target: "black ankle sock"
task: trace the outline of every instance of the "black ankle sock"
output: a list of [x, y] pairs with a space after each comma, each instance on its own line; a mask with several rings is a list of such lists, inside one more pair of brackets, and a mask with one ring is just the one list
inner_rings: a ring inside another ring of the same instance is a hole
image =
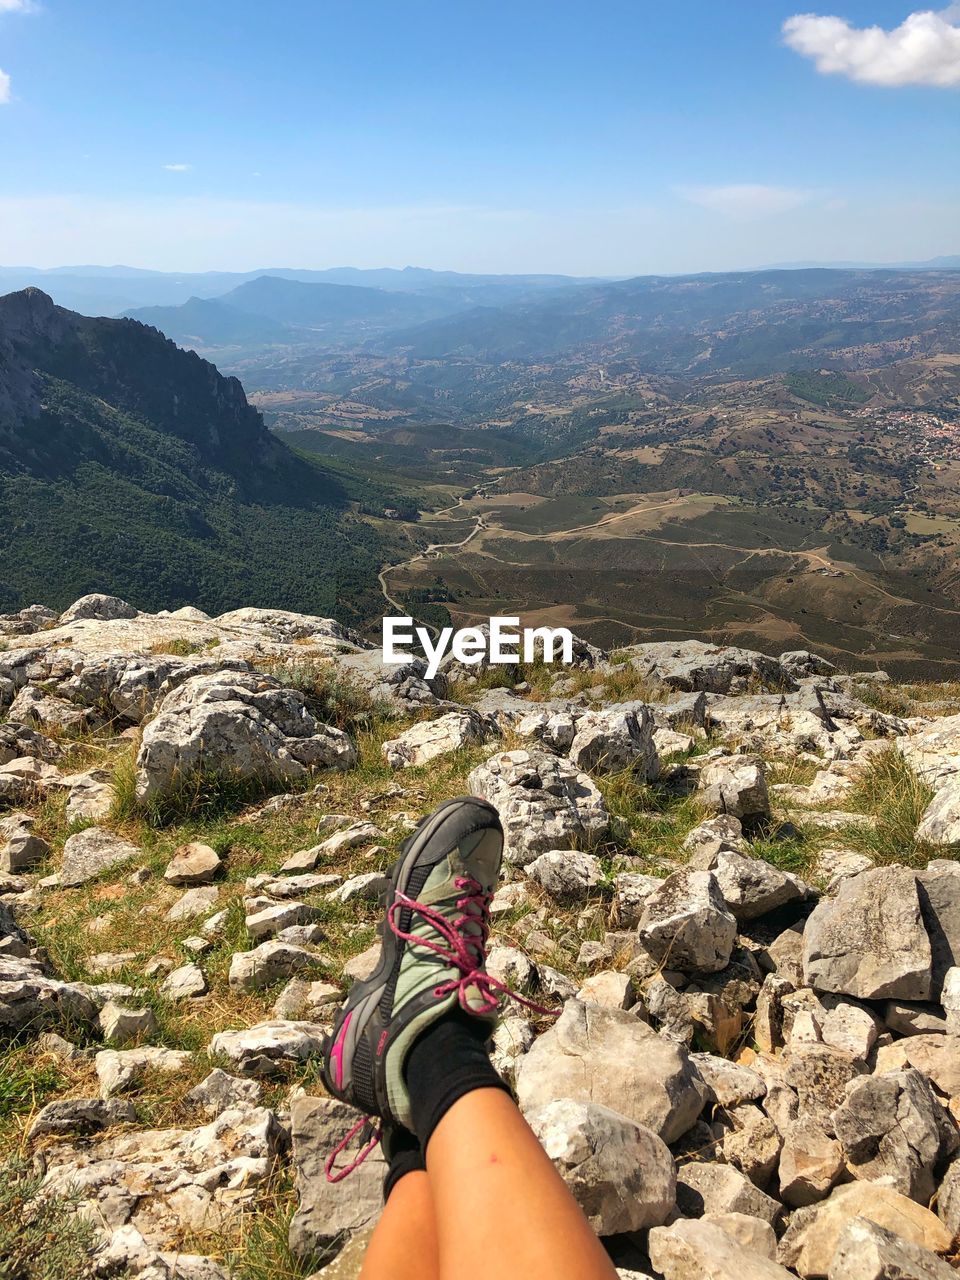
[[413, 1127], [424, 1153], [435, 1129], [450, 1107], [467, 1093], [480, 1088], [497, 1088], [509, 1092], [508, 1087], [492, 1066], [485, 1045], [491, 1029], [489, 1024], [466, 1014], [458, 1009], [430, 1026], [414, 1043], [407, 1057], [404, 1074], [411, 1101]]
[[385, 1204], [394, 1187], [402, 1177], [411, 1172], [425, 1170], [425, 1161], [422, 1148], [416, 1136], [404, 1128], [397, 1128], [390, 1131], [388, 1142], [384, 1143], [385, 1150], [389, 1150], [388, 1170], [383, 1183], [383, 1197]]

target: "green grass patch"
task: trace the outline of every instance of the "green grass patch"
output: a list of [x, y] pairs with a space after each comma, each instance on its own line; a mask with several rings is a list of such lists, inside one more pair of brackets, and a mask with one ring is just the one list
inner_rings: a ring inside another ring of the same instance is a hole
[[79, 1198], [61, 1196], [36, 1199], [43, 1175], [35, 1175], [24, 1161], [14, 1160], [0, 1168], [0, 1276], [5, 1280], [89, 1280], [94, 1276], [93, 1259], [98, 1237], [94, 1225], [75, 1214]]
[[870, 759], [848, 798], [847, 807], [850, 812], [873, 816], [876, 820], [875, 827], [848, 826], [837, 833], [843, 844], [871, 856], [879, 864], [898, 862], [922, 867], [937, 851], [916, 839], [916, 829], [934, 794], [893, 746]]

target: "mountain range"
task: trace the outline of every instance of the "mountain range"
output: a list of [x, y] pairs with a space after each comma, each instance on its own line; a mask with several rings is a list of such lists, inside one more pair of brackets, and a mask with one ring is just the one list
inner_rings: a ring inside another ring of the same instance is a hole
[[111, 588], [153, 609], [179, 598], [215, 612], [249, 601], [360, 618], [371, 612], [386, 541], [361, 514], [401, 504], [403, 498], [365, 477], [297, 455], [267, 429], [237, 380], [133, 320], [91, 319], [59, 308], [41, 290], [29, 289], [0, 298], [0, 526], [4, 536], [0, 569], [0, 610], [43, 598], [64, 603], [86, 592]]

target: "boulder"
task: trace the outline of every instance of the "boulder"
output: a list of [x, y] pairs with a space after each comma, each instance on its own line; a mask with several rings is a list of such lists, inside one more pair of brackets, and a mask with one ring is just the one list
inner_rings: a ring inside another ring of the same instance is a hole
[[721, 847], [691, 858], [689, 865], [713, 873], [725, 903], [738, 922], [743, 923], [758, 918], [792, 902], [802, 901], [810, 893], [801, 881], [760, 858], [748, 856], [736, 851]]
[[944, 1260], [931, 1251], [903, 1238], [865, 1218], [856, 1218], [847, 1224], [840, 1234], [829, 1270], [829, 1280], [956, 1280], [956, 1271]]
[[610, 819], [601, 794], [591, 779], [568, 762], [539, 750], [502, 751], [474, 770], [467, 779], [470, 792], [487, 800], [498, 809], [505, 835], [504, 859], [516, 866], [525, 866], [542, 852], [574, 844], [590, 844], [606, 836]]
[[687, 1052], [680, 1046], [667, 1041], [629, 1012], [568, 1000], [558, 1021], [538, 1038], [521, 1061], [517, 1073], [517, 1095], [522, 1110], [528, 1114], [558, 1098], [606, 1106], [635, 1123], [651, 1129], [666, 1142], [675, 1141], [694, 1124], [706, 1098], [706, 1088]]
[[939, 1000], [948, 970], [960, 962], [960, 863], [951, 860], [939, 859], [929, 863], [926, 869], [917, 873], [918, 890], [923, 921], [929, 937], [932, 955], [931, 984], [931, 997]]
[[577, 902], [586, 900], [590, 893], [602, 880], [603, 874], [599, 859], [591, 855], [571, 850], [548, 850], [527, 864], [525, 869], [527, 876], [538, 884], [552, 897], [560, 901]]
[[899, 1072], [855, 1079], [847, 1086], [845, 1098], [832, 1116], [832, 1127], [843, 1146], [847, 1167], [855, 1178], [890, 1186], [920, 1203], [928, 1203], [934, 1192], [934, 1168], [940, 1155], [945, 1116], [926, 1079], [915, 1068]]
[[789, 1272], [776, 1262], [743, 1246], [740, 1239], [716, 1223], [700, 1220], [680, 1220], [667, 1227], [657, 1227], [650, 1231], [648, 1239], [649, 1254], [654, 1270], [665, 1280], [789, 1280]]
[[318, 722], [308, 710], [301, 694], [271, 678], [252, 673], [215, 671], [189, 678], [163, 698], [156, 716], [145, 728], [137, 758], [136, 797], [142, 802], [172, 789], [178, 781], [198, 771], [264, 782], [303, 779], [315, 768], [351, 768], [356, 762], [356, 750], [344, 732]]
[[605, 970], [594, 974], [584, 980], [579, 991], [579, 997], [583, 1002], [595, 1004], [610, 1008], [624, 1010], [632, 1008], [637, 1001], [631, 978], [626, 974], [611, 970]]
[[465, 708], [442, 715], [438, 719], [415, 724], [397, 737], [382, 743], [381, 751], [386, 762], [393, 768], [405, 768], [422, 765], [439, 756], [482, 743], [496, 733], [496, 726], [489, 719]]
[[701, 770], [698, 781], [698, 798], [704, 807], [718, 814], [726, 814], [747, 822], [770, 817], [770, 803], [763, 761], [756, 757], [737, 755], [712, 760]]
[[652, 682], [671, 690], [722, 694], [747, 692], [758, 684], [783, 685], [787, 674], [776, 659], [749, 650], [733, 647], [721, 647], [695, 640], [645, 643], [631, 646], [623, 651], [623, 659]]
[[759, 1101], [766, 1095], [767, 1087], [763, 1077], [749, 1067], [715, 1055], [701, 1052], [692, 1054], [692, 1060], [695, 1064], [710, 1093], [711, 1100], [723, 1108], [737, 1107], [748, 1102]]
[[187, 887], [210, 883], [223, 865], [220, 856], [208, 845], [196, 841], [179, 847], [164, 871], [164, 878], [167, 883]]
[[630, 768], [644, 779], [655, 780], [659, 771], [659, 761], [653, 738], [654, 723], [649, 707], [636, 703], [607, 707], [600, 711], [587, 711], [577, 718], [575, 735], [567, 752], [577, 769], [596, 774], [616, 773]]
[[69, 837], [64, 844], [60, 882], [63, 887], [77, 887], [94, 879], [103, 873], [141, 856], [141, 850], [135, 845], [104, 828], [93, 826], [85, 829]]
[[862, 1217], [895, 1233], [907, 1241], [936, 1252], [947, 1252], [952, 1242], [951, 1233], [931, 1211], [893, 1189], [877, 1183], [855, 1182], [835, 1188], [825, 1201], [799, 1210], [794, 1214], [780, 1244], [778, 1252], [779, 1261], [805, 1278], [828, 1276], [841, 1234], [851, 1220]]
[[729, 963], [737, 932], [736, 920], [727, 908], [715, 878], [710, 872], [682, 869], [670, 876], [646, 898], [638, 930], [638, 939], [646, 951], [657, 961], [672, 969], [688, 973], [712, 973], [724, 969]]
[[58, 625], [65, 626], [75, 622], [89, 620], [105, 622], [139, 617], [139, 610], [117, 597], [100, 593], [92, 593], [79, 598], [59, 616]]
[[842, 1145], [834, 1138], [830, 1137], [816, 1121], [806, 1118], [794, 1120], [785, 1130], [779, 1164], [779, 1195], [784, 1204], [795, 1208], [813, 1204], [825, 1198], [843, 1173], [845, 1165]]
[[51, 856], [51, 848], [44, 839], [34, 833], [35, 819], [25, 812], [15, 811], [0, 818], [0, 871], [10, 874], [31, 870], [38, 863]]
[[681, 1166], [677, 1176], [677, 1207], [686, 1217], [699, 1217], [706, 1213], [736, 1212], [759, 1218], [772, 1225], [777, 1221], [781, 1211], [780, 1205], [753, 1184], [741, 1171], [726, 1164], [695, 1161]]
[[821, 901], [808, 920], [804, 935], [804, 976], [806, 984], [819, 991], [841, 993], [865, 999], [897, 998], [909, 1000], [929, 1000], [932, 991], [932, 951], [922, 917], [916, 874], [904, 867], [893, 865], [868, 871], [842, 882], [835, 898]]
[[533, 1131], [572, 1192], [594, 1231], [602, 1237], [662, 1224], [674, 1208], [676, 1181], [673, 1158], [665, 1143], [653, 1132], [602, 1106], [561, 1099], [531, 1113], [527, 1117]]
[[[328, 1156], [357, 1122], [357, 1113], [341, 1101], [301, 1095], [291, 1105], [292, 1158], [299, 1205], [290, 1223], [288, 1240], [291, 1253], [304, 1262], [343, 1246], [345, 1239], [374, 1225], [383, 1209], [381, 1187], [386, 1169], [381, 1149], [378, 1145], [347, 1180], [334, 1183], [327, 1180], [325, 1166]], [[341, 1158], [341, 1168], [346, 1166], [362, 1144], [359, 1139], [351, 1154]]]

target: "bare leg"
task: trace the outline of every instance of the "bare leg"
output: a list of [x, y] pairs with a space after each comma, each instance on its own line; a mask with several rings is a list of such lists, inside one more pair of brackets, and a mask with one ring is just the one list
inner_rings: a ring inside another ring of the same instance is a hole
[[581, 1211], [511, 1098], [501, 1090], [482, 1088], [466, 1094], [448, 1110], [431, 1136], [427, 1149], [428, 1175], [436, 1217], [440, 1280], [459, 1280], [464, 1276], [483, 1276], [485, 1280], [527, 1280], [531, 1276], [548, 1276], [553, 1280], [616, 1280], [617, 1273]]
[[401, 1178], [393, 1188], [366, 1251], [360, 1280], [439, 1280], [437, 1237], [433, 1203], [427, 1173], [414, 1171]]

